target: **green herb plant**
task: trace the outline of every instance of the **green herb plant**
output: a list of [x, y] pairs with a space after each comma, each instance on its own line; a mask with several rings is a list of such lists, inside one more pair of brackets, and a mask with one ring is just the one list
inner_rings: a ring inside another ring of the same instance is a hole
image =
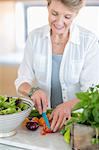
[[[96, 133], [96, 137], [94, 138], [92, 138], [92, 144], [99, 144], [99, 85], [95, 85], [97, 86], [93, 86], [89, 88], [86, 92], [82, 92], [76, 93], [76, 96], [79, 100], [79, 102], [73, 107], [71, 115], [71, 119], [68, 121], [67, 122], [64, 128], [64, 129], [61, 130], [61, 132], [64, 136], [65, 141], [68, 143], [70, 143], [70, 129], [72, 125], [72, 124], [77, 123], [81, 124], [88, 125], [95, 129]], [[81, 111], [78, 110], [83, 110]]]

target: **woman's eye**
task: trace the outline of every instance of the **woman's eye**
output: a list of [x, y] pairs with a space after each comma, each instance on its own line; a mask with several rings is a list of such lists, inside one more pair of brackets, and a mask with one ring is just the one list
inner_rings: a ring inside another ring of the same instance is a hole
[[71, 19], [71, 16], [65, 16], [65, 19]]
[[54, 12], [52, 12], [52, 15], [57, 16], [58, 14]]

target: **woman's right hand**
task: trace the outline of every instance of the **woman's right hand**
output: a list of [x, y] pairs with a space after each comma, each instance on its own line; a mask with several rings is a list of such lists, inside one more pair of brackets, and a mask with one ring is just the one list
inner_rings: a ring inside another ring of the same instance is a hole
[[35, 107], [36, 107], [40, 114], [42, 114], [42, 112], [46, 112], [48, 105], [48, 100], [46, 95], [44, 91], [40, 89], [36, 91], [35, 91], [31, 97], [32, 101], [33, 100]]

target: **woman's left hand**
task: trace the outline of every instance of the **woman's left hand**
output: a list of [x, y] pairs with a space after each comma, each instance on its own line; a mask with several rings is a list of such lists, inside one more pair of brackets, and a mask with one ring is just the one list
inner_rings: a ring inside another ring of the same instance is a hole
[[52, 121], [51, 125], [51, 129], [54, 133], [55, 132], [63, 127], [63, 126], [66, 121], [66, 120], [70, 119], [71, 115], [71, 107], [68, 102], [64, 102], [66, 103], [63, 103], [57, 106], [53, 111], [51, 115], [51, 118], [50, 118]]

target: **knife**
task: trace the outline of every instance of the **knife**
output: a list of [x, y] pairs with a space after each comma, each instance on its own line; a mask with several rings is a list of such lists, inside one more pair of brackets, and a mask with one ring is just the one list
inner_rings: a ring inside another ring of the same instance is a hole
[[50, 129], [50, 124], [48, 118], [45, 111], [44, 113], [43, 111], [42, 116], [48, 128]]

